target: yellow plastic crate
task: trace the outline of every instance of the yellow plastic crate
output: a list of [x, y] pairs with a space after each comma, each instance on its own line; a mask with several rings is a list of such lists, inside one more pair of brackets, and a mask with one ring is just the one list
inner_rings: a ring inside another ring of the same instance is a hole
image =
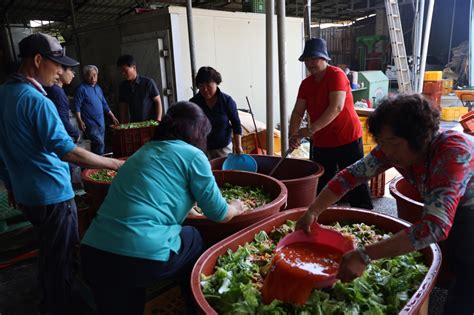
[[375, 146], [375, 142], [374, 138], [370, 135], [369, 131], [369, 127], [367, 125], [367, 117], [359, 117], [360, 123], [362, 126], [362, 142], [364, 146], [364, 155], [367, 149], [368, 151], [372, 150], [370, 148], [371, 146]]
[[441, 120], [446, 121], [458, 121], [460, 117], [468, 112], [468, 108], [466, 107], [461, 106], [457, 106], [455, 107], [442, 107], [441, 110]]
[[442, 80], [442, 71], [426, 71], [424, 75], [424, 81], [437, 81]]
[[451, 79], [445, 79], [443, 80], [442, 91], [442, 95], [448, 95], [448, 94], [453, 92], [453, 80]]
[[376, 144], [364, 144], [363, 146], [364, 156], [371, 152], [376, 146]]

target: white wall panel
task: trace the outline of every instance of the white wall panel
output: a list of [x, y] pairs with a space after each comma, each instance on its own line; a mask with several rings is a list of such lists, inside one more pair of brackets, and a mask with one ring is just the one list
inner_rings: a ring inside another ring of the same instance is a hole
[[[223, 80], [220, 88], [235, 99], [239, 108], [247, 108], [245, 97], [248, 96], [257, 119], [265, 123], [266, 101], [265, 18], [264, 14], [218, 11], [194, 9], [193, 16], [195, 37], [196, 71], [202, 66], [212, 66], [222, 74]], [[292, 110], [300, 82], [304, 77], [304, 65], [297, 60], [303, 49], [303, 20], [296, 18], [287, 18], [286, 26], [287, 42], [287, 98], [288, 114]], [[185, 91], [178, 91], [178, 100], [188, 100], [192, 95], [191, 85], [192, 87], [186, 15], [184, 8], [176, 7], [169, 10], [173, 16], [172, 20], [178, 23], [172, 23], [172, 31], [181, 34], [178, 42], [174, 35], [175, 68], [183, 71], [175, 77], [185, 81], [178, 84], [185, 87]], [[275, 86], [274, 101], [274, 122], [279, 123], [278, 64], [277, 59], [277, 33], [274, 34], [275, 71], [274, 82]]]

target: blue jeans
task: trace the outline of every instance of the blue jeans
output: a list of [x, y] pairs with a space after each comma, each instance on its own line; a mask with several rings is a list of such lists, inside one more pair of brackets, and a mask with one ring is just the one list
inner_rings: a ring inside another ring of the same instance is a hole
[[69, 314], [72, 312], [67, 308], [71, 305], [72, 277], [76, 246], [79, 242], [77, 215], [76, 205], [74, 199], [71, 199], [66, 201], [54, 204], [43, 206], [31, 206], [19, 205], [26, 218], [33, 224], [38, 236], [40, 249], [38, 275], [39, 287], [41, 291], [40, 312], [47, 312], [50, 314]]
[[86, 130], [85, 131], [87, 138], [89, 138], [91, 142], [91, 151], [96, 154], [101, 155], [103, 155], [105, 146], [104, 142], [105, 128], [102, 126], [94, 125], [92, 126], [86, 126]]
[[81, 245], [81, 261], [84, 275], [92, 290], [99, 315], [142, 315], [144, 311], [145, 299], [145, 288], [150, 286], [157, 282], [176, 278], [180, 279], [182, 295], [185, 299], [188, 313], [193, 313], [195, 308], [190, 286], [190, 275], [194, 264], [204, 250], [203, 240], [195, 227], [183, 226], [180, 236], [182, 244], [178, 254], [171, 252], [168, 261], [158, 261], [119, 255], [104, 251], [85, 245]]

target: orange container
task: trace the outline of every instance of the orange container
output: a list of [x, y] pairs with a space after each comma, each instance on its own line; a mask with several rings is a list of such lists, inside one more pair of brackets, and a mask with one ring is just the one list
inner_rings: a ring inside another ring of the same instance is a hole
[[374, 177], [372, 177], [369, 183], [371, 195], [374, 198], [380, 198], [384, 196], [385, 192], [385, 172], [382, 173]]
[[443, 89], [443, 81], [441, 80], [439, 81], [424, 81], [423, 86], [422, 94], [442, 93]]
[[440, 108], [442, 92], [440, 91], [441, 92], [431, 93], [426, 93], [424, 92], [422, 93], [425, 97], [431, 103], [432, 107], [438, 110], [439, 111], [441, 107]]
[[460, 123], [463, 127], [465, 132], [474, 132], [474, 111], [470, 111], [472, 112], [468, 112], [468, 113], [461, 116]]

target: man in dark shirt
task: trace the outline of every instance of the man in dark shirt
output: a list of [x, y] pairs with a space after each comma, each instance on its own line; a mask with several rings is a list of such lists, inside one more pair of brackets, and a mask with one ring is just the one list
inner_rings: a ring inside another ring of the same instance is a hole
[[74, 70], [70, 67], [63, 67], [63, 72], [59, 76], [59, 80], [55, 84], [50, 87], [44, 87], [48, 97], [52, 100], [57, 109], [61, 120], [69, 136], [75, 141], [76, 143], [79, 137], [79, 132], [78, 128], [72, 125], [70, 121], [69, 116], [70, 107], [68, 98], [63, 88], [64, 85], [69, 85], [74, 78], [75, 74]]
[[154, 80], [144, 76], [138, 75], [136, 68], [136, 63], [133, 56], [129, 55], [124, 55], [119, 57], [117, 64], [120, 70], [122, 76], [125, 80], [119, 85], [120, 121], [125, 122], [136, 122], [150, 120], [155, 120], [160, 121], [162, 116], [162, 105], [159, 91]]

